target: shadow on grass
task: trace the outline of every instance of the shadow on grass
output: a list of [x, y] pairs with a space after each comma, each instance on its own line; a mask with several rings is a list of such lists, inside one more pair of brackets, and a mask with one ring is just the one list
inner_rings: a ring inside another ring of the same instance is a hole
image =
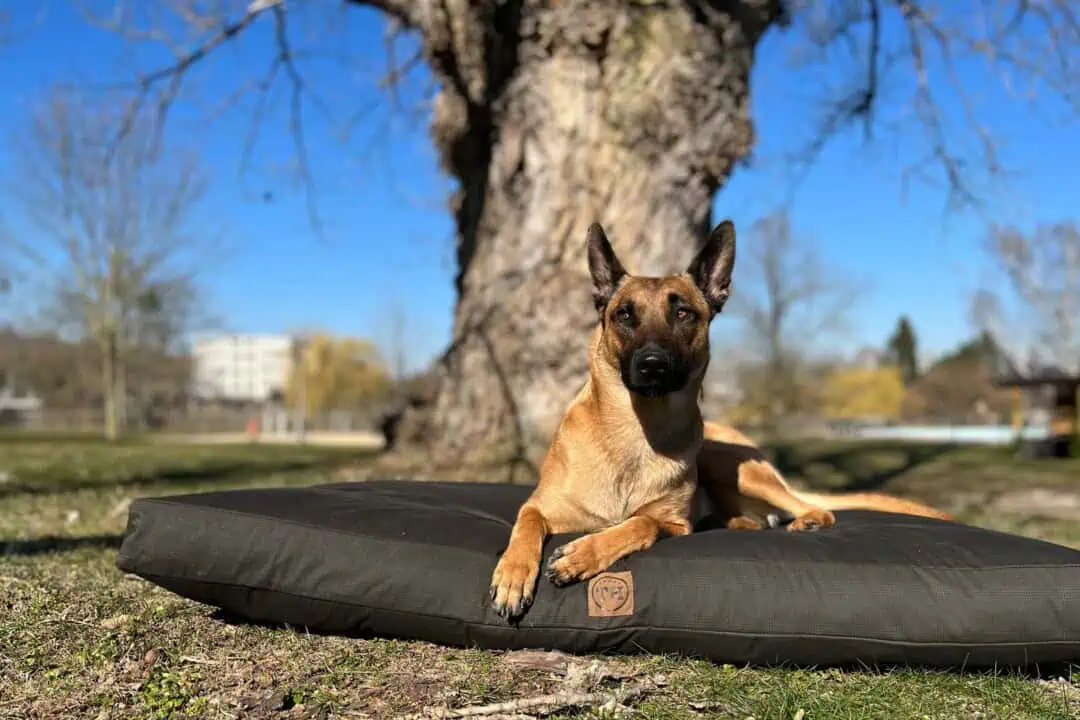
[[[902, 672], [924, 672], [962, 676], [1003, 677], [1020, 677], [1031, 679], [1067, 677], [1079, 667], [1068, 662], [1021, 665], [970, 667], [965, 665], [875, 664], [856, 662], [828, 665], [799, 664], [785, 661], [775, 663], [744, 665], [748, 669], [782, 671], [819, 671], [834, 669], [842, 672], [878, 676]], [[342, 637], [361, 640], [376, 640], [429, 642], [424, 640], [354, 628], [338, 631], [316, 629], [287, 623], [252, 619], [228, 610], [218, 608], [209, 612], [210, 619], [228, 626], [254, 628], [285, 633], [298, 633], [319, 637]], [[638, 649], [625, 651], [613, 650], [600, 653], [616, 657], [645, 658], [651, 655], [646, 651]], [[681, 658], [689, 662], [708, 659], [701, 657], [688, 655]], [[501, 652], [512, 648], [489, 648], [490, 652]], [[456, 647], [434, 643], [448, 649]], [[594, 657], [587, 655], [576, 655], [582, 658]]]
[[38, 538], [7, 540], [0, 540], [0, 557], [21, 556], [33, 556], [84, 549], [114, 549], [119, 547], [123, 536], [119, 534], [101, 534], [97, 535], [70, 537], [60, 536], [47, 536]]
[[16, 428], [0, 428], [0, 447], [7, 444], [16, 445], [29, 445], [61, 443], [68, 445], [118, 447], [145, 445], [155, 437], [152, 433], [129, 433], [116, 440], [110, 441], [105, 438], [101, 432], [96, 432], [73, 430], [69, 431], [59, 430], [40, 430]]
[[231, 482], [255, 479], [272, 474], [318, 470], [330, 470], [373, 456], [369, 455], [361, 457], [351, 456], [327, 458], [296, 459], [277, 462], [256, 463], [239, 461], [186, 468], [163, 468], [157, 471], [136, 474], [111, 480], [89, 478], [45, 484], [13, 483], [0, 487], [0, 498], [21, 495], [50, 495], [92, 489], [110, 490], [153, 485], [180, 485], [211, 481]]
[[[831, 484], [828, 489], [843, 492], [871, 492], [880, 491], [892, 480], [911, 471], [917, 467], [956, 450], [959, 446], [947, 443], [932, 444], [864, 443], [860, 443], [818, 454], [809, 454], [796, 450], [797, 446], [782, 444], [769, 448], [773, 462], [783, 475], [794, 477], [802, 477], [809, 485], [820, 485], [808, 471], [811, 466], [827, 466], [839, 479], [839, 483]], [[881, 455], [901, 458], [899, 462], [881, 463]]]

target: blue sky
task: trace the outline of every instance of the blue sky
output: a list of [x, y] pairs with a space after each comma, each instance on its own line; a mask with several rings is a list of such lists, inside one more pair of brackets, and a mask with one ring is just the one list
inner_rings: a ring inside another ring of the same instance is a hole
[[[406, 306], [411, 365], [423, 363], [442, 348], [449, 337], [453, 304], [452, 224], [443, 202], [451, 183], [439, 173], [423, 117], [396, 113], [374, 84], [386, 72], [382, 19], [373, 11], [355, 9], [333, 16], [333, 36], [317, 44], [324, 53], [305, 62], [305, 79], [341, 117], [371, 105], [350, 145], [341, 145], [308, 106], [307, 142], [318, 185], [317, 203], [327, 231], [323, 239], [312, 234], [302, 190], [285, 179], [294, 148], [285, 124], [286, 84], [281, 83], [276, 108], [261, 132], [255, 170], [242, 181], [238, 173], [251, 105], [233, 107], [208, 124], [208, 109], [219, 107], [232, 90], [263, 72], [272, 47], [271, 24], [266, 22], [198, 70], [189, 89], [211, 99], [201, 108], [180, 104], [171, 127], [177, 138], [199, 143], [216, 178], [206, 217], [226, 228], [230, 251], [205, 275], [215, 307], [231, 330], [275, 333], [313, 324], [340, 333], [386, 338], [394, 306]], [[918, 148], [910, 137], [864, 150], [859, 128], [832, 143], [801, 184], [792, 206], [793, 224], [835, 273], [851, 275], [867, 288], [852, 311], [852, 334], [838, 343], [844, 349], [883, 342], [901, 312], [910, 315], [926, 352], [946, 350], [969, 335], [968, 296], [986, 272], [980, 249], [981, 225], [971, 216], [943, 217], [941, 189], [900, 184], [905, 162]], [[1003, 143], [1005, 163], [1021, 173], [994, 199], [995, 220], [1023, 226], [1075, 217], [1078, 195], [1075, 167], [1080, 167], [1080, 134], [1059, 106], [1045, 102], [1035, 106], [1005, 97], [998, 78], [975, 66], [964, 66], [960, 75], [981, 104], [980, 115]], [[89, 26], [62, 0], [51, 0], [43, 22], [0, 51], [0, 73], [4, 87], [0, 117], [0, 169], [9, 162], [7, 140], [23, 123], [27, 105], [53, 82], [123, 81], [136, 63], [162, 59], [147, 47], [128, 50], [111, 34]], [[758, 141], [755, 164], [737, 172], [715, 200], [715, 218], [730, 216], [744, 228], [785, 197], [788, 185], [783, 158], [809, 132], [815, 76], [836, 78], [835, 64], [814, 76], [790, 72], [786, 64], [796, 36], [774, 32], [761, 44], [752, 89]], [[429, 76], [420, 67], [401, 90], [403, 106], [414, 107]], [[313, 15], [295, 35], [328, 31]], [[28, 3], [16, 11], [16, 29], [34, 18]], [[726, 318], [715, 325], [717, 337], [732, 332], [733, 325]], [[5, 198], [0, 198], [0, 213], [19, 222]], [[348, 52], [347, 70], [333, 56]], [[906, 104], [890, 103], [891, 118]], [[893, 87], [892, 97], [903, 97], [904, 87]]]

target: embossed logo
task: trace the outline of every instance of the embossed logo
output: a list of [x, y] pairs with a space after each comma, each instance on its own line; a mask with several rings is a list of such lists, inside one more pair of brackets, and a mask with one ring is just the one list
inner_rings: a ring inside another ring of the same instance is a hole
[[623, 572], [603, 573], [591, 579], [588, 585], [588, 614], [592, 617], [608, 617], [633, 615], [634, 609], [634, 588], [632, 574], [629, 570]]

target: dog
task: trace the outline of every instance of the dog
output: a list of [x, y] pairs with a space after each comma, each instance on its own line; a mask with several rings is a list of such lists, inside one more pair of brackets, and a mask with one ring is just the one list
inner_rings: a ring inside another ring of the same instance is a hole
[[952, 520], [946, 513], [918, 503], [880, 494], [819, 495], [793, 491], [753, 441], [733, 428], [704, 421], [698, 403], [710, 357], [709, 328], [729, 298], [735, 258], [735, 226], [725, 219], [711, 233], [684, 273], [660, 277], [632, 276], [625, 271], [600, 224], [594, 222], [587, 231], [587, 254], [597, 321], [589, 347], [587, 380], [561, 419], [540, 469], [539, 482], [518, 511], [507, 545], [492, 574], [489, 599], [497, 615], [514, 623], [531, 607], [546, 538], [555, 533], [588, 533], [552, 551], [544, 575], [557, 587], [592, 578], [624, 556], [650, 548], [662, 536], [690, 535], [693, 521], [709, 506], [727, 529], [758, 530], [778, 525], [781, 516], [790, 520], [787, 531], [809, 531], [835, 524], [834, 510], [868, 509]]

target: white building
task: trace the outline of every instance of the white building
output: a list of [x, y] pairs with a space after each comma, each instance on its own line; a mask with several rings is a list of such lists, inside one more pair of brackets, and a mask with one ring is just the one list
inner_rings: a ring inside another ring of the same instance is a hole
[[870, 347], [865, 347], [860, 349], [855, 353], [851, 365], [857, 368], [866, 369], [870, 370], [882, 367], [883, 354], [880, 350]]
[[6, 384], [0, 390], [0, 425], [30, 425], [40, 419], [43, 403], [41, 399], [32, 391], [26, 391], [21, 393]]
[[283, 335], [239, 334], [204, 335], [194, 339], [192, 349], [194, 380], [193, 392], [197, 397], [250, 401], [264, 401], [273, 391], [284, 391], [291, 364], [291, 337]]

